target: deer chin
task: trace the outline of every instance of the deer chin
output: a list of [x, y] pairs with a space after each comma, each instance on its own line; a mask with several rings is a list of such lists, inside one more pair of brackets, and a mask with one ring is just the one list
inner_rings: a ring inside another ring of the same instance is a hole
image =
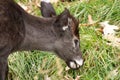
[[68, 62], [66, 62], [69, 68], [76, 70], [80, 68], [83, 64], [83, 59], [79, 59], [81, 60], [72, 60]]

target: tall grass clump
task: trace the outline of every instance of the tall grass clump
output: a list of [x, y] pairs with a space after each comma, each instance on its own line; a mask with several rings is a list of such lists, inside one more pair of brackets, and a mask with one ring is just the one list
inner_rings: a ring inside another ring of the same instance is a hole
[[[120, 80], [120, 51], [117, 47], [113, 47], [106, 44], [107, 43], [106, 40], [103, 39], [101, 34], [95, 31], [96, 28], [100, 27], [100, 26], [96, 24], [97, 25], [85, 26], [79, 26], [80, 32], [80, 44], [83, 57], [85, 61], [83, 66], [78, 70], [66, 70], [66, 64], [60, 59], [56, 56], [52, 54], [53, 53], [39, 51], [17, 52], [9, 56], [9, 79], [16, 80], [44, 80], [44, 78], [46, 75], [50, 77], [51, 79], [52, 80], [74, 80], [77, 76], [81, 77], [77, 80]], [[76, 0], [72, 2], [67, 2], [61, 3], [63, 2], [58, 2], [57, 4], [53, 4], [58, 15], [59, 14], [64, 10], [65, 6], [66, 7], [70, 10], [71, 14], [78, 18], [80, 22], [80, 24], [86, 24], [88, 21], [88, 15], [91, 15], [94, 21], [100, 22], [103, 21], [110, 21], [110, 24], [112, 24], [120, 26], [120, 0], [88, 0], [88, 2], [85, 1], [81, 2], [78, 0]], [[39, 9], [34, 10], [34, 5], [33, 7], [34, 12], [35, 10], [35, 15], [36, 15], [40, 16], [40, 12]], [[26, 4], [29, 3], [29, 0], [25, 0], [21, 2]], [[15, 0], [18, 2], [20, 2], [20, 0]]]

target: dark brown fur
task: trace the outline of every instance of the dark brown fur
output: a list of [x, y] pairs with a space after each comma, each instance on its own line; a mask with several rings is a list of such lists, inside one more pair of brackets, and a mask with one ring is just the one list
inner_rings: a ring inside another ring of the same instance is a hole
[[56, 16], [56, 12], [55, 12], [54, 8], [53, 8], [51, 3], [47, 3], [43, 1], [40, 3], [41, 7], [40, 8], [42, 16], [45, 17], [52, 17]]
[[[25, 51], [32, 50], [37, 50], [48, 51], [52, 51], [54, 52], [69, 65], [69, 60], [70, 62], [73, 58], [77, 57], [81, 58], [81, 53], [79, 49], [79, 46], [76, 46], [74, 50], [73, 45], [73, 41], [72, 43], [73, 36], [79, 37], [78, 30], [78, 21], [71, 15], [70, 14], [68, 10], [63, 11], [60, 15], [50, 18], [41, 18], [34, 16], [31, 15], [26, 12], [16, 3], [12, 0], [0, 0], [0, 80], [5, 80], [7, 76], [8, 70], [8, 66], [7, 59], [10, 53], [17, 51], [27, 50]], [[62, 30], [62, 27], [68, 24], [68, 18], [71, 18], [72, 20], [72, 21], [69, 26], [69, 27], [70, 28], [65, 31]], [[77, 66], [76, 68], [78, 68]]]
[[[41, 8], [40, 9], [43, 17], [48, 17], [46, 18], [53, 17], [57, 16], [55, 11], [51, 3], [47, 3], [43, 1], [40, 3]], [[74, 36], [77, 36], [79, 39], [79, 31], [78, 27], [79, 23], [78, 20], [76, 20], [73, 16], [69, 14], [69, 15], [72, 19], [74, 21], [70, 24], [74, 25], [72, 27], [71, 25], [72, 33], [76, 35]], [[60, 16], [59, 15], [59, 17], [60, 17]]]

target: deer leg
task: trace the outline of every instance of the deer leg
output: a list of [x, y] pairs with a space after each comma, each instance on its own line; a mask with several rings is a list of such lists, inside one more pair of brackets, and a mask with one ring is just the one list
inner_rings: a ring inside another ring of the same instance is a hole
[[0, 80], [6, 80], [7, 79], [8, 71], [8, 64], [7, 59], [11, 50], [11, 48], [10, 47], [6, 45], [7, 46], [5, 46], [1, 48], [0, 49]]
[[8, 71], [8, 67], [7, 58], [3, 57], [0, 57], [0, 80], [6, 80], [7, 78]]

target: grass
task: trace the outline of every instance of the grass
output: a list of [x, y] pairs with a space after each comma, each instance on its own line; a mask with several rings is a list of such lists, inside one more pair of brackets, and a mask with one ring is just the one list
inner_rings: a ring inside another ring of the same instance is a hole
[[[99, 33], [94, 30], [100, 26], [96, 25], [93, 25], [91, 26], [80, 26], [80, 44], [82, 53], [85, 60], [84, 66], [83, 66], [78, 70], [70, 70], [66, 71], [65, 68], [66, 68], [66, 64], [60, 59], [56, 56], [55, 55], [48, 52], [37, 51], [19, 52], [13, 53], [15, 54], [10, 55], [9, 60], [9, 80], [11, 79], [14, 80], [44, 80], [44, 76], [47, 75], [52, 79], [50, 80], [73, 80], [78, 76], [80, 76], [80, 80], [120, 80], [120, 51], [118, 48], [110, 46], [106, 44], [106, 40], [102, 39], [102, 37]], [[67, 7], [74, 16], [80, 20], [80, 24], [88, 23], [87, 22], [87, 18], [89, 14], [92, 16], [95, 21], [104, 21], [109, 20], [111, 24], [114, 24], [120, 26], [120, 13], [119, 15], [120, 9], [120, 0], [91, 0], [88, 2], [84, 2], [80, 3], [80, 2], [76, 0], [70, 3], [66, 2], [62, 3], [60, 2], [56, 4], [54, 4], [55, 9], [58, 15], [60, 13], [65, 9], [63, 8]], [[34, 14], [39, 16], [40, 14], [39, 9], [34, 9], [33, 7], [34, 13]], [[28, 2], [28, 0], [23, 0], [22, 2], [25, 4], [29, 3]], [[21, 1], [19, 0], [15, 0], [19, 2]]]

